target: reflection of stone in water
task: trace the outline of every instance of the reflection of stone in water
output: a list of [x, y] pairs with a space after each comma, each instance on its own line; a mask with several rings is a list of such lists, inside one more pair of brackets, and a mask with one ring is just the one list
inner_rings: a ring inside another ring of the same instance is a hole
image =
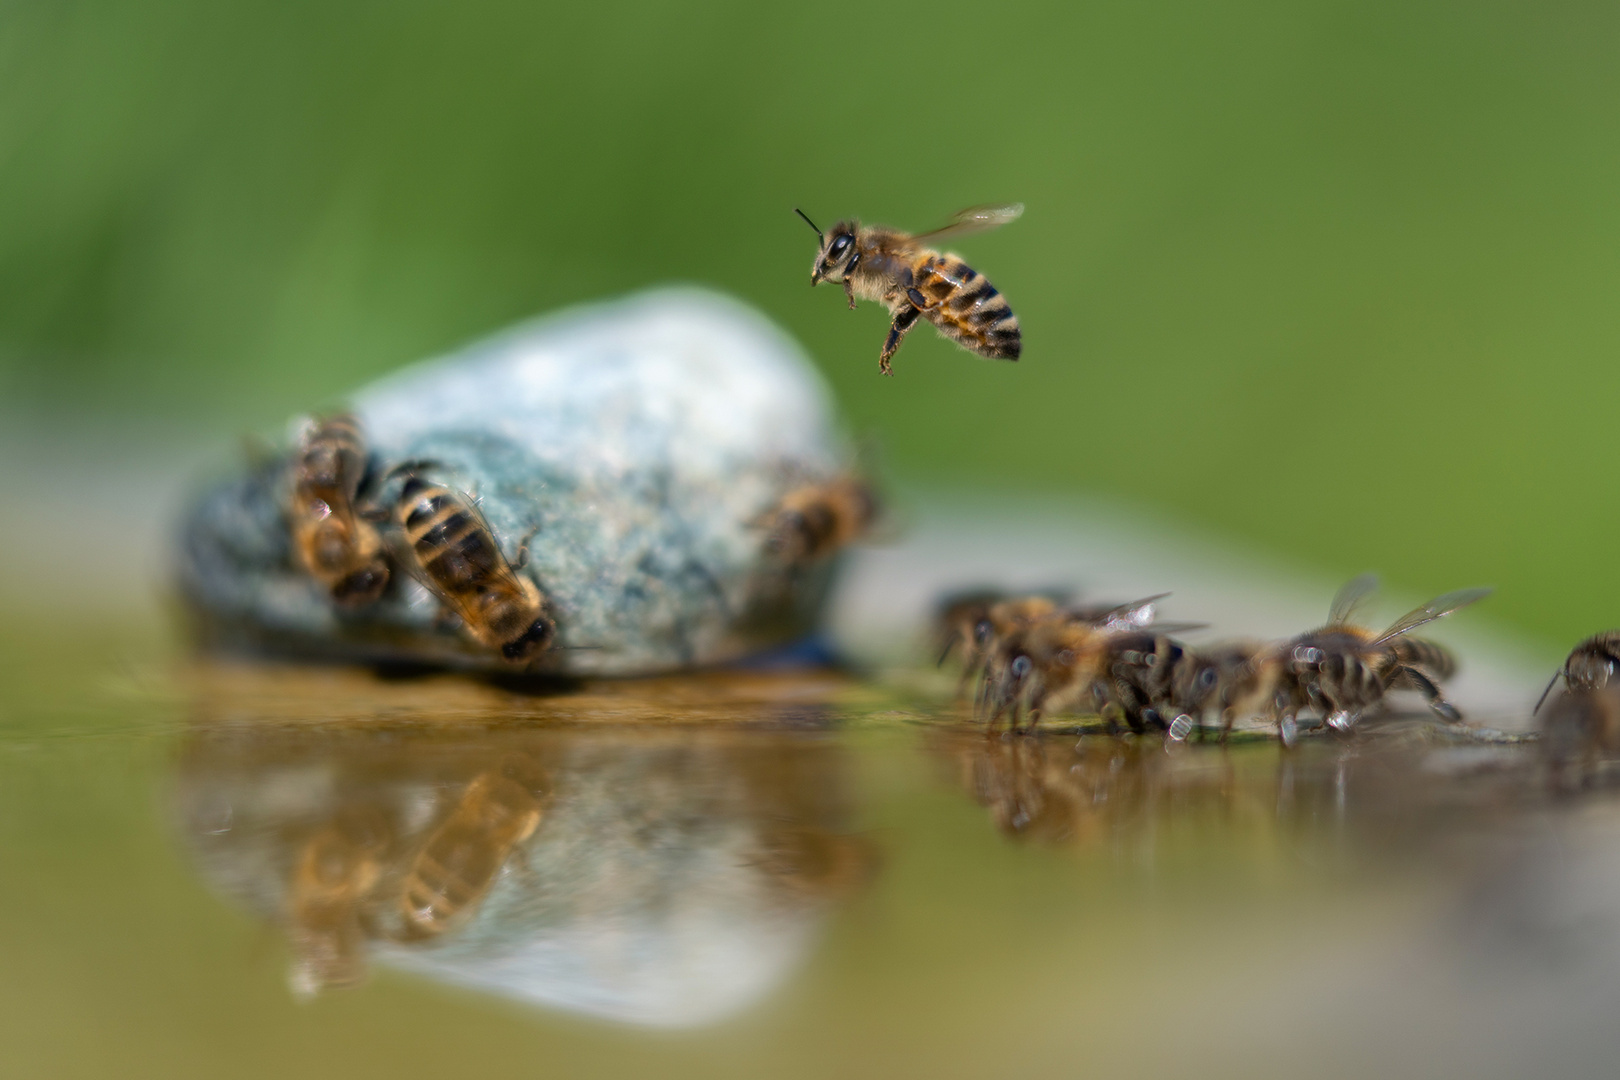
[[284, 926], [294, 955], [291, 982], [304, 994], [361, 981], [368, 959], [527, 1001], [637, 1023], [680, 1027], [715, 1020], [744, 1007], [783, 979], [808, 951], [824, 913], [868, 881], [873, 863], [869, 845], [845, 831], [848, 812], [842, 751], [813, 734], [766, 731], [533, 730], [481, 731], [402, 727], [335, 730], [279, 726], [197, 729], [188, 743], [177, 784], [181, 821], [203, 873], [219, 890]]

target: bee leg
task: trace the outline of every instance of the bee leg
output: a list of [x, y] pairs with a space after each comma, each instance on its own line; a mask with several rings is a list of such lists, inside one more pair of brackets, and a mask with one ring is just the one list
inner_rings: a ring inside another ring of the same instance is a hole
[[893, 375], [890, 360], [899, 347], [904, 336], [915, 324], [921, 312], [918, 308], [907, 302], [894, 316], [880, 356], [880, 372], [885, 375]]
[[1415, 666], [1403, 665], [1400, 671], [1424, 697], [1428, 706], [1436, 715], [1450, 723], [1458, 723], [1463, 719], [1459, 710], [1443, 697], [1436, 680], [1425, 671]]
[[849, 307], [853, 311], [856, 307], [856, 299], [853, 290], [853, 282], [851, 278], [846, 276], [843, 282]]
[[520, 542], [515, 560], [512, 565], [513, 570], [522, 570], [527, 564], [530, 553], [530, 543], [541, 527], [537, 523], [526, 533]]

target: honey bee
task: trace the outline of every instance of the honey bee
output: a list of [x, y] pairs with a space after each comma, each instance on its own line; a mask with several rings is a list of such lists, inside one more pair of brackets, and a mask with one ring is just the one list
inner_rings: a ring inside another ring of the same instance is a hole
[[290, 468], [292, 483], [289, 512], [294, 551], [303, 568], [326, 588], [337, 603], [355, 607], [378, 599], [391, 577], [378, 531], [356, 511], [357, 495], [367, 468], [367, 454], [357, 419], [349, 414], [339, 414], [311, 424], [305, 433]]
[[1223, 739], [1236, 718], [1228, 714], [1246, 680], [1250, 677], [1251, 667], [1267, 651], [1263, 642], [1239, 641], [1198, 648], [1185, 655], [1173, 673], [1171, 695], [1179, 719], [1184, 716], [1188, 722], [1184, 730], [1177, 731], [1177, 721], [1172, 720], [1171, 737], [1184, 737], [1193, 725], [1202, 725], [1212, 711], [1222, 720]]
[[947, 238], [995, 228], [1017, 219], [1024, 209], [1020, 203], [1007, 206], [978, 206], [961, 211], [943, 228], [914, 236], [894, 229], [863, 225], [853, 220], [839, 222], [825, 235], [802, 211], [796, 211], [818, 235], [820, 243], [813, 265], [811, 283], [843, 283], [851, 310], [859, 299], [879, 302], [889, 310], [892, 322], [880, 355], [880, 373], [892, 376], [891, 358], [920, 316], [933, 324], [943, 336], [986, 358], [1016, 361], [1021, 353], [1020, 325], [1004, 297], [983, 277], [954, 255], [940, 253], [928, 245]]
[[1570, 653], [1561, 669], [1555, 673], [1537, 704], [1535, 712], [1539, 712], [1553, 688], [1561, 677], [1569, 690], [1595, 690], [1604, 688], [1620, 668], [1620, 630], [1610, 630], [1592, 636], [1579, 643]]
[[[1297, 714], [1308, 709], [1320, 712], [1328, 727], [1347, 732], [1368, 708], [1378, 705], [1390, 689], [1413, 689], [1423, 695], [1430, 710], [1448, 722], [1461, 721], [1461, 713], [1443, 697], [1438, 684], [1455, 666], [1441, 646], [1405, 637], [1410, 631], [1484, 598], [1493, 590], [1478, 587], [1449, 593], [1413, 610], [1380, 633], [1351, 623], [1355, 609], [1377, 588], [1377, 578], [1367, 574], [1350, 581], [1333, 600], [1327, 625], [1272, 647], [1250, 664], [1245, 687], [1238, 696], [1272, 716], [1285, 743], [1292, 743], [1297, 733]], [[1226, 731], [1236, 711], [1229, 710]]]
[[798, 565], [821, 561], [867, 533], [880, 511], [877, 497], [869, 485], [857, 477], [845, 475], [823, 483], [802, 486], [788, 493], [764, 518], [767, 550], [784, 563]]
[[407, 475], [393, 511], [403, 534], [405, 551], [414, 574], [461, 620], [468, 633], [481, 644], [496, 650], [509, 662], [525, 665], [554, 645], [557, 630], [546, 610], [546, 600], [533, 582], [515, 570], [502, 554], [490, 528], [471, 502], [445, 487], [431, 483], [412, 473]]
[[321, 829], [302, 846], [289, 883], [287, 907], [290, 940], [295, 956], [290, 979], [294, 991], [306, 997], [327, 989], [357, 985], [365, 974], [365, 932], [362, 922], [363, 908], [382, 871], [381, 855], [388, 833], [370, 821], [333, 823]]
[[528, 787], [497, 769], [479, 775], [468, 785], [449, 817], [426, 839], [407, 872], [399, 902], [407, 941], [438, 937], [473, 913], [516, 847], [534, 833], [542, 817], [541, 802]]
[[[1156, 652], [1162, 632], [1143, 634], [1143, 628], [1153, 624], [1157, 601], [1169, 594], [1160, 594], [1122, 605], [1042, 609], [1039, 597], [1027, 602], [1023, 619], [1009, 619], [1000, 604], [990, 612], [991, 643], [986, 653], [977, 704], [992, 729], [1003, 714], [1010, 714], [1009, 726], [1017, 731], [1021, 713], [1032, 731], [1043, 713], [1069, 708], [1118, 704], [1120, 717], [1136, 728], [1144, 701], [1135, 708], [1125, 704], [1136, 696], [1117, 683], [1126, 665], [1152, 666], [1140, 648], [1144, 639], [1151, 642], [1147, 652]], [[1163, 646], [1178, 655], [1183, 649], [1166, 638]]]

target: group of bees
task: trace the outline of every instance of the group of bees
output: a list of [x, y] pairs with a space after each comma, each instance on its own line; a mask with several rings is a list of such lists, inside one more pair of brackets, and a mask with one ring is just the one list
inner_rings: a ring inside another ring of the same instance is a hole
[[975, 683], [975, 710], [993, 731], [1004, 722], [1011, 732], [1034, 730], [1043, 714], [1068, 711], [1101, 716], [1111, 730], [1164, 731], [1169, 739], [1182, 740], [1195, 728], [1218, 726], [1223, 740], [1238, 720], [1258, 718], [1274, 726], [1287, 745], [1298, 737], [1301, 713], [1315, 713], [1328, 728], [1346, 733], [1393, 690], [1420, 693], [1433, 713], [1450, 724], [1461, 720], [1460, 712], [1444, 697], [1440, 686], [1456, 672], [1456, 661], [1443, 646], [1410, 635], [1413, 630], [1484, 598], [1491, 591], [1480, 587], [1448, 593], [1408, 613], [1386, 629], [1376, 630], [1354, 622], [1356, 609], [1377, 589], [1377, 579], [1363, 574], [1339, 590], [1324, 626], [1280, 642], [1236, 642], [1195, 649], [1169, 635], [1194, 626], [1156, 623], [1156, 607], [1164, 594], [1120, 605], [1076, 605], [1053, 595], [1010, 596], [988, 590], [950, 597], [941, 606], [938, 618], [940, 662], [959, 652], [963, 663], [962, 690]]
[[[1354, 622], [1356, 609], [1377, 589], [1377, 578], [1363, 574], [1338, 591], [1324, 626], [1278, 642], [1239, 641], [1194, 649], [1170, 635], [1199, 625], [1157, 623], [1156, 606], [1166, 593], [1119, 605], [1076, 605], [1055, 594], [1013, 596], [991, 589], [950, 596], [940, 605], [936, 620], [941, 664], [955, 653], [962, 658], [961, 692], [973, 685], [975, 711], [993, 732], [1004, 723], [1011, 733], [1034, 731], [1042, 716], [1063, 711], [1100, 716], [1112, 731], [1162, 731], [1169, 740], [1183, 741], [1194, 729], [1219, 728], [1223, 741], [1240, 719], [1272, 724], [1285, 745], [1297, 740], [1302, 714], [1314, 714], [1330, 731], [1347, 732], [1395, 691], [1416, 691], [1438, 719], [1456, 725], [1463, 717], [1440, 689], [1458, 668], [1451, 651], [1410, 632], [1484, 598], [1492, 590], [1475, 587], [1446, 594], [1418, 607], [1381, 631]], [[1594, 635], [1575, 646], [1536, 705], [1539, 733], [1556, 781], [1592, 779], [1602, 758], [1620, 757], [1620, 629]]]
[[[350, 611], [377, 602], [385, 593], [399, 568], [426, 587], [471, 640], [515, 667], [528, 667], [554, 647], [558, 636], [551, 601], [522, 570], [527, 558], [527, 539], [509, 562], [473, 497], [424, 477], [432, 463], [406, 463], [384, 471], [371, 459], [357, 418], [345, 413], [310, 422], [286, 466], [285, 512], [296, 564], [326, 591], [336, 606]], [[792, 567], [822, 561], [867, 531], [879, 512], [878, 500], [868, 483], [851, 474], [795, 487], [752, 522], [761, 535], [764, 550], [779, 566]]]
[[351, 610], [380, 600], [399, 566], [429, 589], [475, 641], [515, 664], [527, 664], [550, 648], [557, 636], [545, 595], [520, 572], [526, 548], [515, 566], [506, 559], [473, 499], [422, 477], [415, 462], [381, 473], [374, 467], [356, 417], [342, 413], [309, 424], [288, 464], [287, 516], [295, 555], [302, 568], [329, 593], [334, 603]]

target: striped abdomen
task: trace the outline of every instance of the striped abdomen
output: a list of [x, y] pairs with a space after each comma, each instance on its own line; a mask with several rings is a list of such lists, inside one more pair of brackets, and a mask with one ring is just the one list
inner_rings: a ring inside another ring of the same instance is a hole
[[1456, 662], [1454, 656], [1444, 647], [1434, 642], [1419, 638], [1403, 636], [1389, 641], [1388, 646], [1400, 664], [1422, 668], [1429, 676], [1441, 681], [1451, 678], [1456, 673]]
[[345, 413], [326, 418], [315, 425], [304, 438], [297, 466], [296, 483], [300, 490], [329, 503], [340, 501], [346, 504], [352, 501], [364, 474], [366, 450], [356, 417]]
[[971, 351], [992, 359], [1017, 360], [1021, 352], [1021, 333], [1018, 321], [1007, 302], [988, 280], [954, 256], [927, 252], [913, 267], [913, 302], [942, 333]]
[[482, 643], [499, 649], [508, 660], [525, 661], [550, 646], [555, 629], [544, 613], [544, 601], [535, 585], [516, 573], [501, 553], [492, 534], [467, 502], [451, 490], [411, 475], [402, 488], [396, 514], [423, 581], [462, 618], [469, 632]]

